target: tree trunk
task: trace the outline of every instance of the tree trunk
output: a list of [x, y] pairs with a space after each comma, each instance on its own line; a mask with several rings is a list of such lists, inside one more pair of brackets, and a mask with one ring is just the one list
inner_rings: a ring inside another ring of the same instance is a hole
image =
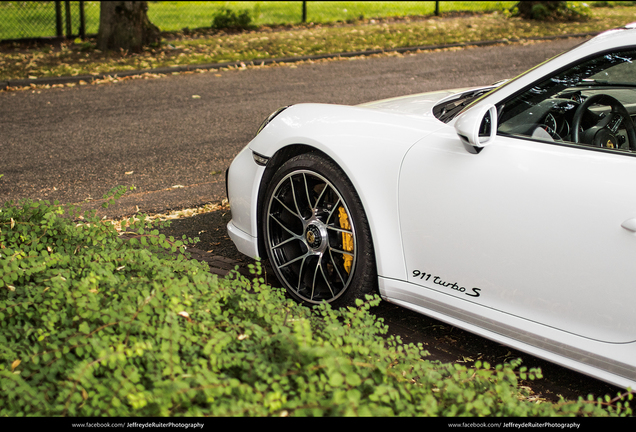
[[137, 52], [141, 51], [143, 47], [160, 41], [160, 29], [150, 22], [147, 16], [147, 1], [100, 1], [100, 23], [97, 41], [97, 48], [103, 51], [120, 49]]

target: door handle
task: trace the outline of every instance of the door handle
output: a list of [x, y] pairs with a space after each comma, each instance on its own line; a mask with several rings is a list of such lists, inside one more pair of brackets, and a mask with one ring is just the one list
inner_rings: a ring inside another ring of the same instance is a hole
[[636, 218], [632, 218], [625, 221], [621, 224], [622, 227], [630, 231], [635, 232], [636, 232]]

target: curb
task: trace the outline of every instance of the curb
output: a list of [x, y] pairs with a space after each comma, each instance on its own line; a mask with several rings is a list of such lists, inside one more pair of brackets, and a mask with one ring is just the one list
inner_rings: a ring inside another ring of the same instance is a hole
[[456, 47], [485, 46], [500, 44], [510, 44], [525, 41], [542, 41], [592, 36], [597, 36], [601, 32], [590, 32], [585, 33], [515, 39], [505, 39], [447, 44], [437, 45], [419, 46], [337, 53], [272, 59], [253, 60], [169, 67], [131, 71], [126, 71], [86, 75], [55, 77], [48, 77], [32, 79], [23, 79], [0, 81], [0, 91], [10, 87], [27, 87], [33, 84], [46, 85], [86, 82], [103, 79], [110, 76], [125, 77], [140, 75], [147, 73], [154, 74], [168, 74], [179, 72], [239, 67], [243, 65], [266, 65], [278, 63], [291, 63], [332, 58], [346, 58], [395, 52], [402, 53], [417, 51], [429, 51]]

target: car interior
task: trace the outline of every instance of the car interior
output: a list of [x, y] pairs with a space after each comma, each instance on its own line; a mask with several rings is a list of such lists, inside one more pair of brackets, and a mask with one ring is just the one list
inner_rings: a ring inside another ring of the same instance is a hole
[[551, 142], [574, 144], [627, 152], [636, 152], [636, 136], [634, 132], [634, 123], [636, 119], [636, 66], [634, 62], [636, 51], [609, 53], [583, 62], [523, 91], [498, 105], [498, 134]]

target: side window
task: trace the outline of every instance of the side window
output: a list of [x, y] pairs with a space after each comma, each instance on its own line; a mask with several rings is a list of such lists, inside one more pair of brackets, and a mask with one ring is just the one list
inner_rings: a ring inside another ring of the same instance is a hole
[[634, 122], [636, 118], [636, 51], [632, 50], [606, 54], [578, 64], [560, 73], [534, 85], [515, 97], [507, 101], [499, 107], [500, 116], [497, 130], [498, 134], [524, 137], [540, 141], [570, 143], [622, 151], [636, 151], [636, 134], [634, 130]]

